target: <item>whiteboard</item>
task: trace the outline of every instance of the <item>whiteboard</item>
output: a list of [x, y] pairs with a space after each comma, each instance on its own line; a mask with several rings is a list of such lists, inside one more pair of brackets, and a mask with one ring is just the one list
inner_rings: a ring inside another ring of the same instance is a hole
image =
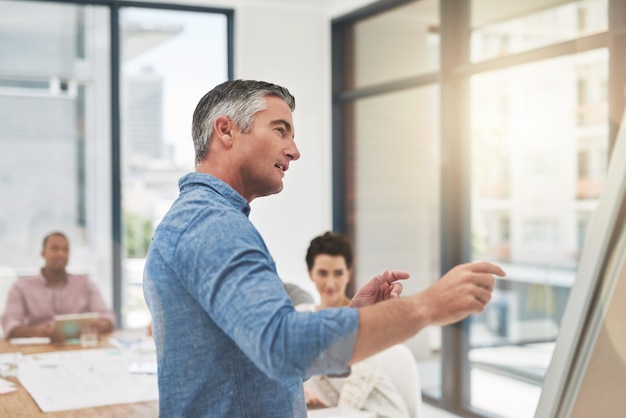
[[546, 374], [535, 418], [563, 417], [571, 418], [597, 416], [605, 418], [623, 417], [626, 408], [626, 297], [626, 111], [622, 120], [598, 206], [591, 220], [576, 277], [564, 313], [552, 360]]

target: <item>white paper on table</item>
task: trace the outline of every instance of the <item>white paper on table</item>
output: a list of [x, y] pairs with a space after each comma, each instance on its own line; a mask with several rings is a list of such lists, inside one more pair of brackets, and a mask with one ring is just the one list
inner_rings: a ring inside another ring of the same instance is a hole
[[4, 379], [0, 378], [0, 394], [4, 394], [12, 392], [17, 391], [17, 388], [14, 383]]
[[131, 364], [128, 371], [131, 373], [157, 374], [158, 369], [156, 360], [150, 362], [142, 361], [138, 361]]
[[22, 338], [12, 338], [8, 341], [13, 345], [39, 345], [50, 344], [51, 340], [49, 337], [26, 337]]
[[152, 361], [146, 355], [129, 350], [113, 349], [89, 349], [48, 353], [26, 356], [27, 360], [19, 363], [18, 378], [23, 386], [31, 395], [43, 412], [51, 412], [125, 403], [153, 401], [158, 399], [157, 376], [152, 374], [134, 374], [128, 372], [130, 365], [138, 361]]
[[17, 375], [18, 366], [23, 357], [23, 355], [19, 352], [14, 352], [12, 353], [6, 353], [0, 354], [0, 376], [5, 377], [16, 377]]

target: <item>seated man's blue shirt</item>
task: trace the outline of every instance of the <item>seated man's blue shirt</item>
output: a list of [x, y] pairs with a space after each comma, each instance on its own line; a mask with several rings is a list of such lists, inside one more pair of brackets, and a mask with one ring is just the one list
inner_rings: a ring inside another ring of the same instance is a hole
[[144, 275], [144, 293], [153, 317], [153, 329], [157, 348], [160, 414], [164, 417], [307, 417], [302, 382], [312, 374], [344, 373], [354, 346], [358, 324], [358, 311], [354, 309], [329, 309], [318, 312], [296, 312], [285, 291], [263, 239], [248, 218], [250, 207], [245, 199], [227, 184], [214, 177], [199, 173], [190, 173], [179, 180], [180, 195], [157, 229], [147, 257]]

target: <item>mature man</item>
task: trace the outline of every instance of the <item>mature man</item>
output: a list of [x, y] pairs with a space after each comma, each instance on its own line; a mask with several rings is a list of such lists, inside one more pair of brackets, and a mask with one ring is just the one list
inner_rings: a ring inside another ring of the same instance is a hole
[[49, 337], [53, 341], [59, 341], [64, 338], [53, 326], [53, 315], [98, 312], [100, 317], [93, 322], [100, 334], [113, 331], [115, 324], [115, 317], [112, 310], [108, 308], [97, 287], [86, 275], [69, 274], [66, 270], [70, 253], [69, 240], [62, 232], [52, 232], [44, 238], [41, 254], [46, 263], [38, 276], [19, 278], [13, 285], [9, 292], [5, 311], [2, 317], [2, 325], [5, 338], [26, 337]]
[[144, 293], [153, 317], [158, 360], [160, 413], [163, 417], [306, 417], [302, 381], [312, 374], [340, 374], [348, 371], [349, 365], [405, 340], [429, 325], [444, 325], [481, 311], [490, 298], [495, 275], [504, 275], [500, 268], [488, 263], [473, 263], [455, 267], [433, 286], [419, 294], [403, 298], [398, 297], [402, 287], [397, 281], [408, 278], [407, 272], [386, 271], [373, 279], [354, 296], [350, 307], [312, 312], [296, 312], [278, 276], [271, 256], [261, 236], [249, 220], [250, 202], [256, 198], [280, 192], [283, 187], [283, 178], [291, 162], [301, 157], [294, 140], [293, 112], [296, 100], [285, 88], [261, 81], [235, 80], [218, 85], [201, 99], [194, 111], [192, 133], [196, 155], [196, 172], [188, 174], [179, 180], [180, 194], [156, 231], [148, 254], [144, 276]]

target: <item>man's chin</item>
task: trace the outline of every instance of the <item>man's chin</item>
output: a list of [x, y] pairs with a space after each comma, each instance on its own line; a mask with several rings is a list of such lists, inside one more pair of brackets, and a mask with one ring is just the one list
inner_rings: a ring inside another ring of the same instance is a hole
[[281, 181], [280, 185], [276, 186], [273, 190], [265, 194], [265, 196], [281, 193], [280, 192], [283, 190], [284, 186], [282, 182]]
[[255, 199], [259, 197], [269, 196], [272, 195], [280, 193], [283, 189], [283, 185], [281, 181], [281, 183], [275, 187], [271, 188], [267, 187], [269, 188], [263, 192], [258, 193], [254, 198]]

